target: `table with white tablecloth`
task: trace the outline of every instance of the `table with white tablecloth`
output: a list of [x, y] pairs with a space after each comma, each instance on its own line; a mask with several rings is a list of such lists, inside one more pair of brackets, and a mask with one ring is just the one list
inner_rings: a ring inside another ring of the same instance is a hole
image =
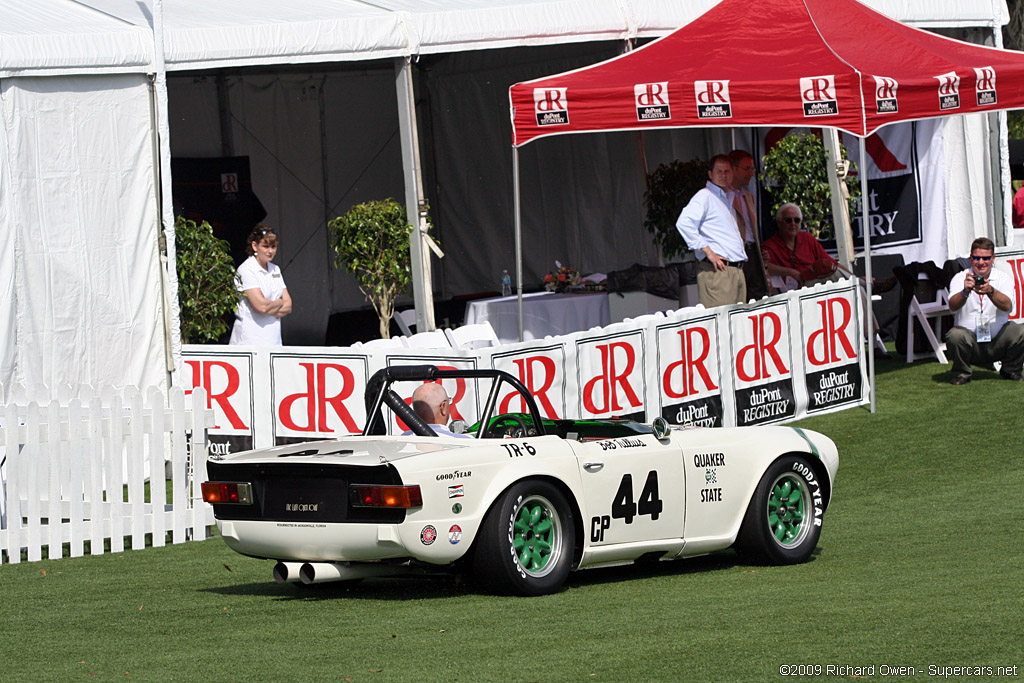
[[[547, 336], [561, 335], [610, 324], [608, 295], [603, 292], [560, 294], [548, 292], [523, 294], [523, 340], [541, 339]], [[519, 342], [518, 297], [514, 295], [472, 301], [466, 304], [465, 324], [489, 323], [502, 343]]]

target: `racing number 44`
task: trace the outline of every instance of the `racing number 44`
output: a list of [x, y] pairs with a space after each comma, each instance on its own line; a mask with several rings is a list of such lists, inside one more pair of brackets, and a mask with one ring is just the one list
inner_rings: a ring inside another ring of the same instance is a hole
[[636, 516], [650, 515], [652, 521], [656, 521], [663, 509], [663, 502], [659, 495], [657, 470], [652, 470], [648, 474], [638, 501], [634, 500], [632, 476], [629, 472], [623, 476], [613, 501], [611, 510], [613, 519], [622, 518], [626, 524], [631, 524]]

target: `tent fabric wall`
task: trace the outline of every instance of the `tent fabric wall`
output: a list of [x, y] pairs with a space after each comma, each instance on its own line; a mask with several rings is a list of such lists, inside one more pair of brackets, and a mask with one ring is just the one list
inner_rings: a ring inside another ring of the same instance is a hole
[[[15, 245], [13, 267], [8, 256], [0, 265], [0, 294], [11, 286], [15, 292], [0, 305], [0, 322], [15, 321], [0, 333], [0, 381], [120, 382], [161, 384], [164, 366], [155, 229], [157, 203], [152, 158], [152, 109], [143, 74], [156, 73], [156, 125], [163, 144], [192, 150], [188, 154], [222, 154], [217, 111], [200, 103], [217, 101], [205, 91], [194, 101], [170, 102], [172, 132], [162, 118], [162, 79], [152, 0], [35, 0], [31, 3], [0, 3], [0, 74], [5, 125], [0, 145], [8, 175], [0, 176], [0, 237]], [[162, 15], [167, 69], [178, 71], [236, 66], [355, 62], [404, 55], [434, 55], [517, 46], [581, 44], [599, 40], [625, 41], [665, 34], [717, 4], [715, 0], [397, 0], [304, 0], [282, 4], [275, 0], [164, 0]], [[296, 172], [290, 165], [269, 173], [283, 208], [305, 200], [319, 173], [326, 211], [299, 205], [294, 224], [302, 228], [336, 210], [381, 193], [403, 196], [399, 145], [377, 135], [390, 135], [395, 106], [392, 66], [367, 62], [368, 87], [323, 88], [327, 124], [321, 132], [321, 149], [291, 147], [284, 131], [270, 149], [256, 138], [245, 152], [272, 171], [280, 159], [323, 168], [318, 173]], [[43, 179], [25, 180], [27, 162], [50, 155], [52, 140], [106, 139], [100, 128], [118, 106], [114, 129], [130, 142], [126, 148], [93, 150], [98, 156], [79, 160], [85, 167], [99, 159], [121, 170], [123, 194], [103, 193], [78, 170], [60, 169], [65, 181], [46, 213], [18, 189], [42, 187]], [[918, 26], [1000, 26], [1008, 19], [1003, 0], [868, 0], [867, 5]], [[77, 270], [68, 252], [35, 248], [54, 237], [78, 234], [82, 226], [114, 226], [118, 215], [121, 242], [85, 241]], [[310, 278], [309, 310], [322, 317], [346, 299], [353, 283], [335, 272]], [[33, 117], [47, 87], [55, 106], [69, 109], [59, 131], [48, 129], [33, 140], [21, 114]], [[319, 251], [317, 264], [326, 262], [324, 241], [286, 233], [281, 257], [302, 285], [306, 266], [288, 248]], [[687, 136], [671, 136], [667, 145], [654, 147], [647, 136], [648, 162], [666, 147], [722, 149], [721, 139], [693, 143]], [[184, 137], [173, 113], [192, 106], [188, 119], [212, 133], [200, 143]], [[602, 155], [625, 170], [636, 163], [626, 144], [610, 138]], [[569, 208], [538, 210], [538, 237], [566, 222]], [[449, 258], [434, 284], [443, 291], [463, 281], [460, 264]], [[460, 163], [443, 163], [443, 154], [458, 155], [459, 147], [443, 150], [433, 171], [434, 185], [447, 190], [457, 185], [440, 173]], [[473, 213], [461, 223], [474, 229], [507, 221], [502, 203], [483, 215], [499, 217], [484, 223]], [[489, 283], [506, 261], [500, 252], [473, 268]], [[635, 195], [635, 181], [615, 178], [611, 194], [618, 200]], [[262, 104], [287, 101], [289, 94], [273, 94], [276, 87], [243, 98]], [[587, 160], [572, 159], [563, 157], [575, 174], [564, 182], [587, 181]], [[479, 243], [478, 232], [456, 232], [445, 238], [450, 245]], [[486, 203], [508, 186], [478, 188], [470, 202]], [[95, 297], [65, 311], [64, 289]], [[95, 292], [89, 268], [102, 265], [108, 288]], [[538, 160], [537, 177], [558, 176], [557, 165]], [[463, 199], [453, 195], [438, 210], [460, 212]], [[601, 214], [586, 201], [562, 198], [570, 206]], [[290, 231], [291, 213], [267, 217]], [[60, 373], [52, 358], [79, 360]], [[573, 242], [556, 237], [551, 248], [568, 251]], [[551, 254], [538, 257], [538, 274], [550, 267]], [[592, 244], [580, 244], [578, 259], [587, 260]], [[31, 83], [37, 75], [55, 78], [45, 87]], [[247, 107], [242, 120], [253, 123], [259, 114]], [[38, 283], [62, 271], [62, 282]], [[261, 131], [283, 125], [274, 122], [248, 129]], [[106, 81], [98, 74], [135, 74]], [[107, 315], [108, 329], [91, 328]], [[430, 109], [434, 121], [450, 112]], [[373, 159], [357, 158], [373, 149], [379, 153]], [[624, 202], [611, 212], [629, 210]]]
[[[14, 288], [2, 314], [9, 321], [13, 307], [14, 324], [4, 327], [0, 349], [5, 349], [3, 384], [21, 383], [27, 386], [70, 384], [166, 385], [166, 375], [160, 371], [164, 344], [159, 289], [152, 144], [149, 127], [150, 89], [143, 75], [112, 75], [97, 77], [14, 78], [0, 81], [6, 142], [4, 196], [6, 206], [0, 216], [2, 240], [14, 254]], [[15, 364], [10, 363], [13, 337]]]

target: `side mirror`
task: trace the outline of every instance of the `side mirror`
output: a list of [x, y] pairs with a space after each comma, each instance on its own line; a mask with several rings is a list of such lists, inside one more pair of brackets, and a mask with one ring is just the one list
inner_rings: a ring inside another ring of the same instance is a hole
[[450, 431], [455, 434], [465, 434], [467, 431], [467, 424], [464, 420], [460, 419], [456, 419], [451, 422], [449, 426]]
[[665, 418], [661, 416], [656, 416], [651, 424], [654, 434], [659, 440], [665, 439], [669, 436], [671, 429], [669, 424]]

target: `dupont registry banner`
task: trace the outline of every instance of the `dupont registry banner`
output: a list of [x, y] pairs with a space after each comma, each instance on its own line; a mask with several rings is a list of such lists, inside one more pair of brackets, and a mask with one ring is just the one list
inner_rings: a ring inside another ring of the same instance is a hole
[[[185, 347], [183, 382], [187, 391], [202, 385], [216, 414], [216, 427], [210, 431], [211, 453], [224, 453], [307, 440], [331, 438], [361, 432], [366, 416], [364, 389], [371, 374], [384, 366], [430, 363], [441, 368], [497, 368], [518, 377], [532, 392], [541, 411], [548, 418], [592, 418], [625, 417], [647, 422], [660, 415], [672, 423], [710, 427], [771, 424], [865, 404], [869, 400], [858, 286], [846, 279], [763, 299], [759, 303], [709, 309], [689, 308], [563, 336], [476, 350], [343, 347], [248, 347], [193, 345]], [[453, 404], [453, 416], [474, 424], [481, 412], [491, 383], [485, 380], [443, 380]], [[517, 395], [508, 390], [498, 397], [498, 413], [525, 411]], [[388, 430], [395, 435], [406, 428], [396, 416], [388, 414]], [[394, 389], [408, 401], [416, 384], [400, 383]]]

